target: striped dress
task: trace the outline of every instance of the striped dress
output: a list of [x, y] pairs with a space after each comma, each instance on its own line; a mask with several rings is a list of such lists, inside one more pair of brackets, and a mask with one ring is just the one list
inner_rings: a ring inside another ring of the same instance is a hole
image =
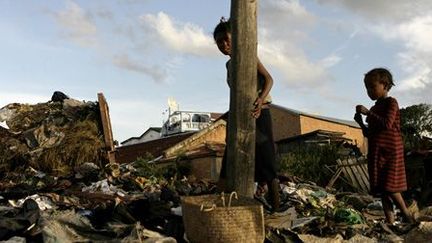
[[400, 130], [400, 113], [397, 101], [391, 97], [387, 97], [382, 99], [377, 100], [375, 104], [370, 110], [366, 119], [368, 126], [368, 164], [371, 192], [373, 194], [378, 194], [384, 192], [401, 192], [407, 189], [404, 159], [404, 150], [402, 138]]

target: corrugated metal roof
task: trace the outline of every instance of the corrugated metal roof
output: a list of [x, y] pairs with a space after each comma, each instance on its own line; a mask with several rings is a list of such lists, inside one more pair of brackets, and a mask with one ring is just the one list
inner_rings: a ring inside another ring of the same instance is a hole
[[318, 119], [332, 122], [350, 126], [353, 127], [360, 128], [360, 126], [353, 120], [354, 121], [340, 119], [336, 118], [329, 117], [317, 115], [315, 115], [308, 113], [300, 111], [293, 109], [287, 108], [279, 105], [273, 104], [270, 105], [270, 106], [275, 109], [279, 109], [293, 114], [306, 116]]
[[276, 141], [277, 144], [284, 143], [288, 142], [293, 141], [304, 138], [313, 137], [315, 136], [318, 137], [332, 138], [335, 140], [339, 140], [350, 141], [351, 139], [343, 137], [343, 135], [346, 133], [342, 132], [338, 132], [325, 130], [319, 129], [308, 133], [302, 134], [295, 136], [287, 138], [282, 139], [278, 141]]

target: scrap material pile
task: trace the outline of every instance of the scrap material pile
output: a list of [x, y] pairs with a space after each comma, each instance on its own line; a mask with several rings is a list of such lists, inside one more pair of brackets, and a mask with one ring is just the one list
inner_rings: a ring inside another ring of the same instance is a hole
[[3, 174], [7, 172], [17, 172], [30, 167], [43, 172], [51, 173], [57, 175], [66, 175], [72, 172], [74, 167], [87, 162], [99, 163], [101, 159], [101, 151], [103, 147], [103, 139], [99, 123], [100, 119], [98, 104], [93, 102], [82, 102], [72, 99], [66, 99], [62, 101], [56, 102], [41, 103], [34, 105], [12, 103], [0, 109], [0, 122], [5, 122], [9, 129], [0, 126], [0, 173]]
[[[10, 104], [0, 110], [0, 122], [5, 122], [8, 128], [0, 127], [0, 241], [9, 240], [16, 242], [185, 242], [180, 197], [216, 193], [216, 187], [213, 183], [196, 179], [177, 164], [161, 168], [145, 159], [140, 159], [129, 164], [102, 163], [104, 146], [98, 104], [65, 99], [61, 102], [51, 102], [34, 105]], [[384, 217], [381, 203], [377, 199], [365, 194], [332, 191], [290, 175], [281, 176], [281, 211], [271, 214], [265, 195], [255, 197], [265, 208], [266, 242], [428, 242], [432, 237], [432, 206], [423, 204], [419, 210], [414, 201], [408, 205], [420, 224], [414, 225], [388, 225], [383, 223]]]
[[416, 217], [418, 223], [414, 224], [404, 223], [399, 216], [396, 225], [389, 225], [384, 222], [385, 217], [380, 199], [366, 194], [347, 192], [332, 192], [316, 185], [312, 182], [301, 181], [292, 178], [281, 184], [283, 207], [287, 210], [267, 215], [265, 221], [267, 232], [266, 238], [271, 242], [383, 242], [428, 242], [432, 237], [432, 207], [428, 206], [419, 209], [415, 201], [410, 201], [409, 211]]
[[10, 240], [14, 242], [81, 242], [85, 241], [122, 242], [155, 242], [161, 238], [165, 242], [175, 242], [174, 238], [164, 236], [157, 232], [182, 238], [181, 217], [172, 213], [171, 209], [179, 206], [179, 194], [188, 195], [207, 193], [214, 193], [214, 185], [206, 183], [172, 179], [168, 182], [163, 178], [177, 178], [170, 168], [162, 174], [145, 161], [139, 160], [129, 164], [108, 163], [103, 154], [105, 147], [99, 104], [94, 102], [82, 102], [71, 99], [64, 99], [33, 105], [12, 103], [0, 109], [0, 240]]
[[[193, 182], [185, 180], [166, 179], [154, 169], [148, 166], [147, 161], [137, 161], [133, 163], [120, 165], [112, 163], [102, 168], [92, 163], [85, 163], [77, 167], [74, 176], [68, 177], [56, 177], [37, 171], [25, 171], [21, 179], [13, 182], [9, 181], [0, 181], [0, 240], [8, 240], [13, 238], [16, 242], [161, 242], [170, 243], [182, 238], [183, 234], [182, 223], [182, 217], [176, 214], [175, 209], [179, 207], [180, 195], [194, 195], [204, 193], [214, 193], [214, 185], [198, 181]], [[166, 178], [176, 178], [169, 174], [165, 174]]]

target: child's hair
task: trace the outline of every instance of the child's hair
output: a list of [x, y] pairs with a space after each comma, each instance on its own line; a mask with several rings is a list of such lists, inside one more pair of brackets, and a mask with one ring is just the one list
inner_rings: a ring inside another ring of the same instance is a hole
[[392, 75], [389, 70], [388, 70], [384, 68], [376, 68], [369, 71], [369, 72], [365, 74], [364, 81], [369, 80], [374, 80], [384, 84], [387, 90], [390, 90], [392, 86], [395, 86]]
[[231, 25], [230, 20], [227, 20], [223, 17], [222, 16], [219, 23], [215, 28], [213, 34], [214, 39], [216, 39], [216, 35], [220, 33], [231, 33]]

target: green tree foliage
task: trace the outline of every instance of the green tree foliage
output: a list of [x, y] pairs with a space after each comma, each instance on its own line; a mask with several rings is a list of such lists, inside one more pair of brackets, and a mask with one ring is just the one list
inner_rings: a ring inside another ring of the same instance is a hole
[[403, 134], [404, 140], [405, 149], [410, 150], [416, 148], [418, 145], [422, 136], [432, 136], [432, 105], [428, 104], [419, 104], [415, 105], [409, 106], [400, 110], [401, 116], [401, 130]]

